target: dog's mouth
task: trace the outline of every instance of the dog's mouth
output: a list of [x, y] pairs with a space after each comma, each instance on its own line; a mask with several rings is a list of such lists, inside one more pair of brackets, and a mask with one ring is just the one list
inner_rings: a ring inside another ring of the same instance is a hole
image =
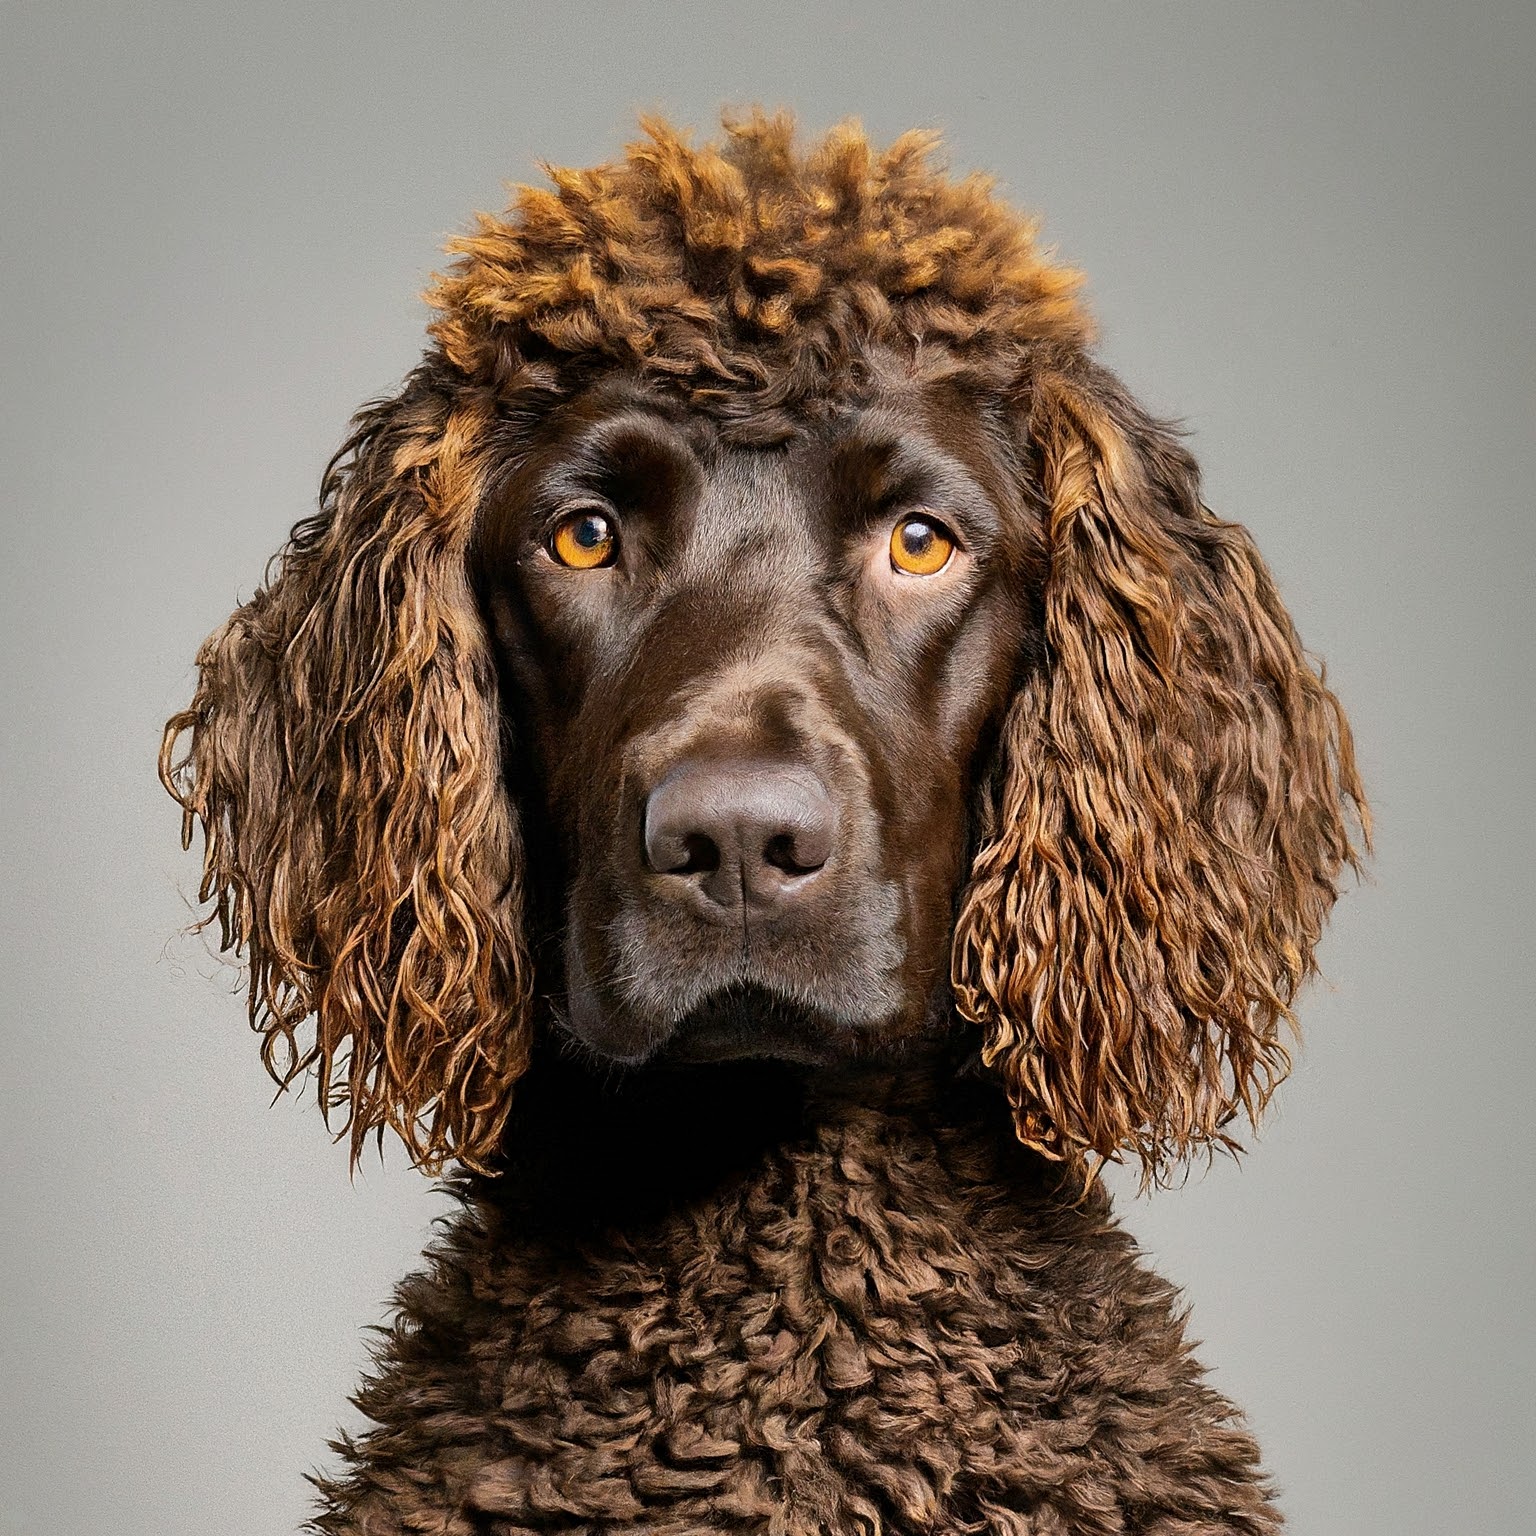
[[753, 983], [736, 983], [712, 994], [678, 1022], [650, 1059], [658, 1063], [691, 1064], [762, 1058], [819, 1066], [846, 1054], [858, 1032], [818, 1015], [814, 1010]]
[[941, 1027], [947, 1015], [947, 986], [936, 988], [926, 1007], [909, 1018], [884, 1017], [854, 1022], [757, 982], [735, 980], [710, 993], [681, 1016], [665, 1024], [644, 1026], [596, 1014], [590, 994], [571, 997], [572, 1010], [560, 1020], [560, 1028], [587, 1054], [616, 1066], [646, 1069], [757, 1061], [812, 1067], [845, 1067], [899, 1053], [908, 1045]]
[[830, 1017], [811, 1006], [756, 983], [734, 981], [705, 996], [685, 1014], [665, 1024], [645, 1024], [601, 1014], [591, 993], [577, 992], [569, 997], [570, 1011], [559, 1019], [559, 1028], [585, 1052], [616, 1065], [632, 1068], [677, 1066], [757, 1060], [819, 1066], [856, 1058], [872, 1040], [875, 1027], [857, 1028]]
[[654, 1062], [703, 1063], [757, 1058], [818, 1065], [853, 1060], [877, 1047], [881, 1037], [904, 1035], [917, 1021], [904, 934], [895, 892], [880, 884], [853, 915], [841, 910], [814, 928], [756, 933], [749, 945], [720, 926], [669, 920], [636, 903], [625, 903], [609, 921], [584, 922], [575, 910], [564, 937], [565, 1031], [597, 1057], [628, 1067]]

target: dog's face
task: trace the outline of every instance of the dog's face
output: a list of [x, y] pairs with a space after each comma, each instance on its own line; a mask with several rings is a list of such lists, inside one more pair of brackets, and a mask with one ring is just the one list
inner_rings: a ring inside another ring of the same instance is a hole
[[909, 137], [879, 157], [850, 129], [799, 155], [787, 121], [755, 118], [700, 151], [661, 125], [618, 166], [564, 172], [455, 244], [460, 260], [435, 288], [434, 348], [396, 396], [364, 409], [269, 583], [203, 646], [197, 697], [167, 728], [161, 776], [206, 838], [203, 897], [251, 966], [250, 1006], [268, 1067], [285, 1083], [314, 1066], [325, 1106], [344, 1105], [353, 1146], [391, 1126], [421, 1163], [493, 1166], [536, 1035], [559, 1028], [611, 1062], [774, 1056], [815, 1064], [897, 1051], [935, 1028], [965, 1029], [1006, 1084], [1020, 1138], [1051, 1158], [1136, 1157], [1153, 1177], [1195, 1148], [1230, 1144], [1234, 1114], [1255, 1115], [1288, 1063], [1280, 1034], [1347, 862], [1362, 798], [1341, 710], [1306, 657], [1251, 540], [1204, 509], [1192, 458], [1093, 360], [1073, 276], [1044, 261], [1026, 224], [977, 181], [948, 182]]
[[887, 362], [862, 390], [768, 447], [730, 444], [710, 419], [627, 379], [606, 380], [549, 415], [489, 499], [472, 563], [508, 690], [508, 714], [533, 744], [529, 794], [549, 809], [563, 943], [566, 1027], [596, 1052], [622, 1060], [774, 1055], [821, 1063], [886, 1048], [950, 1018], [949, 955], [956, 896], [967, 869], [973, 779], [1028, 660], [1037, 658], [1043, 551], [1038, 507], [1028, 505], [1002, 422], [974, 392], [906, 377]]

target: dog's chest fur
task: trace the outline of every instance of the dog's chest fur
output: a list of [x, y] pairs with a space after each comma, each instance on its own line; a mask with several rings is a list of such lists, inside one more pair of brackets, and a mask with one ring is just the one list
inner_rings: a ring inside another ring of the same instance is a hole
[[688, 1153], [671, 1147], [655, 1167], [622, 1114], [594, 1126], [567, 1121], [566, 1147], [605, 1148], [615, 1200], [606, 1214], [587, 1181], [603, 1176], [602, 1156], [553, 1168], [548, 1124], [539, 1164], [465, 1186], [465, 1207], [433, 1254], [430, 1268], [401, 1287], [399, 1319], [359, 1403], [379, 1427], [346, 1446], [348, 1476], [324, 1486], [323, 1532], [525, 1533], [911, 1533], [1264, 1532], [1278, 1526], [1251, 1442], [1226, 1401], [1202, 1384], [1174, 1313], [1175, 1292], [1141, 1266], [1100, 1193], [1080, 1202], [1048, 1165], [1005, 1140], [1006, 1125], [964, 1089], [942, 1105], [895, 1090], [875, 1108], [850, 1096], [813, 1105], [794, 1134], [762, 1144], [768, 1122], [745, 1126], [719, 1165], [694, 1164], [696, 1189], [675, 1200], [642, 1186]]

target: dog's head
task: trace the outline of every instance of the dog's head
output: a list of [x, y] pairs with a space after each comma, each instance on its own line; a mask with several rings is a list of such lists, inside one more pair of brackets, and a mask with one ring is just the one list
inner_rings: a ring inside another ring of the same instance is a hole
[[492, 1162], [537, 1027], [619, 1062], [777, 1056], [817, 1064], [888, 1055], [962, 1022], [1006, 1082], [1022, 1139], [1055, 1158], [1136, 1156], [1151, 1175], [1257, 1112], [1288, 1062], [1280, 1034], [1347, 862], [1361, 796], [1343, 715], [1305, 656], [1248, 535], [1205, 511], [1189, 455], [1092, 360], [1074, 275], [1046, 262], [1026, 225], [978, 180], [947, 182], [916, 135], [878, 156], [850, 129], [800, 155], [785, 120], [754, 117], [702, 151], [656, 123], [618, 166], [564, 172], [455, 244], [459, 261], [435, 286], [435, 346], [396, 398], [365, 408], [267, 586], [204, 645], [194, 705], [169, 723], [161, 772], [207, 841], [203, 895], [251, 966], [251, 1008], [269, 1067], [284, 1082], [315, 1065], [324, 1104], [344, 1104], [355, 1154], [367, 1132], [393, 1126], [421, 1164]]

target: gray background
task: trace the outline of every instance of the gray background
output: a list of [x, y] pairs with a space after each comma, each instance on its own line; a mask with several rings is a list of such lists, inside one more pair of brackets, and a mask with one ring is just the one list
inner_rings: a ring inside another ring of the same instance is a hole
[[0, 1519], [5, 1536], [291, 1531], [365, 1356], [365, 1334], [443, 1205], [396, 1154], [352, 1181], [308, 1104], [270, 1102], [230, 973], [179, 931], [196, 874], [151, 769], [161, 719], [189, 696], [194, 646], [257, 581], [359, 401], [392, 385], [417, 357], [426, 313], [417, 299], [443, 238], [546, 158], [580, 164], [613, 155], [649, 104], [708, 127], [722, 102], [789, 103], [813, 129], [854, 113], [881, 139], [915, 123], [943, 126], [954, 166], [991, 168], [1089, 278], [1109, 360], [1152, 407], [1188, 420], [1215, 506], [1254, 528], [1307, 639], [1351, 709], [1380, 826], [1372, 880], [1342, 901], [1303, 1012], [1309, 1044], [1255, 1153], [1123, 1212], [1188, 1298], [1218, 1384], [1247, 1407], [1299, 1533], [1530, 1532], [1536, 1500], [1533, 1298], [1532, 657], [1536, 9], [1438, 5], [985, 6], [812, 5], [2, 6], [3, 135], [4, 773]]

